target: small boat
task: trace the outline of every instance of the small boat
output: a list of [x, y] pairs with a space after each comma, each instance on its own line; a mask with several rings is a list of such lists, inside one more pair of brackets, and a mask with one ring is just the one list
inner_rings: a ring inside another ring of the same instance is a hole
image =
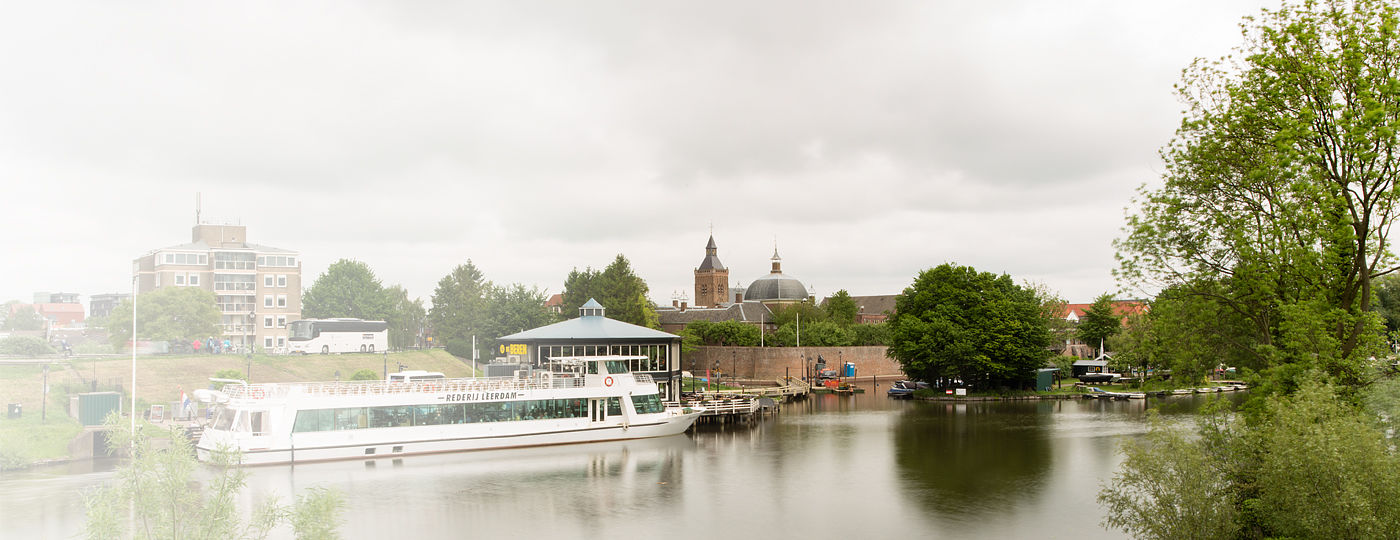
[[929, 385], [927, 383], [908, 380], [895, 381], [887, 391], [887, 396], [897, 398], [909, 398], [913, 396], [914, 392], [920, 389], [928, 389]]
[[1086, 397], [1093, 397], [1119, 400], [1128, 399], [1146, 399], [1146, 393], [1136, 393], [1114, 392], [1106, 391], [1096, 387], [1087, 387], [1091, 393]]
[[1078, 378], [1081, 382], [1088, 383], [1103, 383], [1116, 381], [1121, 378], [1121, 374], [1104, 372], [1106, 373], [1087, 373], [1081, 374]]
[[234, 380], [220, 391], [196, 392], [198, 398], [213, 405], [213, 421], [203, 432], [195, 446], [198, 458], [206, 462], [220, 449], [240, 451], [241, 464], [248, 465], [350, 459], [370, 459], [429, 453], [648, 438], [682, 434], [705, 410], [662, 403], [658, 386], [648, 374], [629, 373], [628, 363], [646, 358], [629, 356], [553, 357], [544, 369], [520, 370], [515, 376], [480, 378], [446, 379], [435, 373], [417, 372], [386, 381], [248, 384]]

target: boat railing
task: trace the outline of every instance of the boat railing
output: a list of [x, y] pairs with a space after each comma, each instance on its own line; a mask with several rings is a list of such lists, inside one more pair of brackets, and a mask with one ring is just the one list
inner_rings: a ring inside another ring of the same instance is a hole
[[409, 382], [353, 381], [297, 383], [272, 383], [241, 385], [227, 385], [223, 390], [229, 397], [248, 399], [285, 398], [294, 387], [305, 394], [323, 396], [365, 395], [450, 392], [477, 392], [573, 388], [585, 386], [584, 377], [556, 374], [546, 377], [517, 378], [511, 377], [420, 380]]

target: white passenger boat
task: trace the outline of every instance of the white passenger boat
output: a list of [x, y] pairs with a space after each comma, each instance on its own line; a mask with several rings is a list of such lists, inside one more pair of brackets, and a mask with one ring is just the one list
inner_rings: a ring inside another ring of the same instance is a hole
[[214, 403], [213, 422], [206, 428], [195, 447], [200, 459], [207, 461], [217, 448], [240, 451], [242, 465], [348, 459], [366, 459], [428, 453], [647, 438], [680, 434], [690, 427], [704, 410], [664, 406], [656, 384], [649, 375], [629, 373], [630, 356], [552, 358], [548, 368], [517, 372], [515, 377], [449, 379], [415, 376], [396, 380], [307, 383], [228, 384], [220, 391], [199, 391], [199, 399]]

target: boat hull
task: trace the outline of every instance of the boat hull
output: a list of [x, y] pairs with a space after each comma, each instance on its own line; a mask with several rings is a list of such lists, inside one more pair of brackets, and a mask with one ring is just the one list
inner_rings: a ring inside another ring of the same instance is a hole
[[[364, 430], [349, 437], [338, 437], [332, 440], [312, 434], [293, 436], [290, 445], [264, 448], [249, 447], [239, 448], [239, 465], [268, 465], [320, 461], [390, 458], [409, 455], [571, 444], [651, 438], [681, 434], [695, 422], [702, 412], [696, 410], [672, 415], [654, 423], [627, 425], [559, 426], [552, 430], [524, 429], [511, 429], [507, 426], [496, 426], [500, 429], [483, 430], [477, 425], [447, 426], [443, 428], [391, 428]], [[200, 460], [208, 461], [220, 445], [216, 438], [204, 437], [195, 447]]]

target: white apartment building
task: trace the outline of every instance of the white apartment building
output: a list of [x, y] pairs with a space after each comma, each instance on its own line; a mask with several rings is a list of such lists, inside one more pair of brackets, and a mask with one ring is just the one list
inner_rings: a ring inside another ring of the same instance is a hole
[[193, 227], [191, 242], [155, 250], [134, 260], [133, 267], [139, 293], [163, 287], [199, 287], [215, 293], [221, 316], [222, 338], [236, 345], [251, 345], [269, 352], [285, 349], [289, 323], [300, 318], [301, 264], [299, 252], [247, 243], [245, 226], [200, 224]]

